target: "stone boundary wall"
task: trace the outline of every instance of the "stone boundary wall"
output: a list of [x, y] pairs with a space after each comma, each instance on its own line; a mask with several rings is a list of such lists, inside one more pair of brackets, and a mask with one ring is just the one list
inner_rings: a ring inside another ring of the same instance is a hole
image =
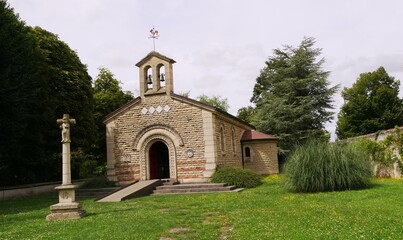
[[[395, 128], [392, 129], [384, 130], [379, 131], [375, 133], [368, 134], [350, 138], [344, 139], [336, 142], [343, 143], [355, 141], [361, 139], [368, 139], [376, 141], [381, 141], [385, 139], [388, 135], [393, 134], [396, 132]], [[403, 131], [403, 127], [399, 127], [400, 131]]]
[[[385, 140], [387, 136], [395, 133], [396, 129], [394, 127], [393, 129], [383, 130], [379, 131], [375, 133], [368, 134], [355, 137], [349, 138], [342, 140], [336, 142], [341, 143], [346, 143], [356, 141], [362, 139], [369, 139], [375, 141], [381, 141]], [[392, 166], [385, 169], [385, 173], [389, 175], [393, 178], [401, 178], [402, 174], [399, 167], [397, 162], [395, 162]], [[379, 164], [375, 164], [374, 167], [374, 173], [375, 173], [379, 170], [377, 169], [381, 166]], [[403, 127], [399, 127], [400, 131], [403, 131]]]
[[[45, 194], [54, 192], [57, 193], [56, 189], [54, 188], [62, 184], [60, 183], [62, 182], [50, 182], [46, 183], [42, 183], [26, 185], [11, 187], [0, 188], [0, 201], [2, 201], [19, 198]], [[85, 180], [80, 180], [76, 181], [73, 181], [74, 184], [79, 186], [84, 183]]]

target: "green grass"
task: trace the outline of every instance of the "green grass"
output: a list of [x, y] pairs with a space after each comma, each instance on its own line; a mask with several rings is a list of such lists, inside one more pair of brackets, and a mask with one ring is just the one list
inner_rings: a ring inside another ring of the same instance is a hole
[[[373, 188], [356, 191], [333, 192], [309, 194], [291, 193], [284, 189], [279, 176], [272, 176], [264, 179], [264, 185], [238, 193], [150, 196], [117, 203], [96, 203], [89, 199], [80, 201], [87, 212], [87, 216], [79, 220], [56, 222], [48, 222], [44, 219], [49, 212], [49, 206], [57, 202], [57, 194], [0, 202], [0, 239], [160, 239], [160, 237], [169, 237], [179, 239], [219, 239], [225, 235], [230, 239], [403, 239], [403, 179], [386, 179], [376, 180]], [[168, 232], [173, 228], [187, 228], [191, 230], [175, 233]], [[226, 230], [221, 227], [231, 227], [233, 230]]]

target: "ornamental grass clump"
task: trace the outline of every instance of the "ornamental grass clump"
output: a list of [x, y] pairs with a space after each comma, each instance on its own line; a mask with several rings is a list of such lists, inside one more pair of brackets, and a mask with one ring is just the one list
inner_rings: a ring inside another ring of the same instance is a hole
[[371, 165], [366, 154], [353, 146], [338, 144], [331, 144], [319, 141], [312, 141], [302, 146], [298, 147], [288, 159], [285, 167], [286, 179], [286, 186], [292, 190], [299, 192], [316, 192], [337, 191], [359, 189], [365, 188], [370, 186], [371, 170]]
[[262, 184], [261, 177], [251, 170], [234, 167], [222, 166], [218, 166], [212, 177], [211, 182], [216, 183], [227, 183], [228, 185], [232, 185], [238, 188], [252, 188], [258, 186]]

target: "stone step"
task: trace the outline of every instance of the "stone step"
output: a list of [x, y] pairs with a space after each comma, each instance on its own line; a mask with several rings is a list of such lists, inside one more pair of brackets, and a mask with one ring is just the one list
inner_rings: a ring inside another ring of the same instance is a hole
[[90, 189], [77, 189], [76, 192], [76, 197], [79, 198], [95, 198], [97, 199], [110, 194], [121, 188], [117, 187], [111, 187], [109, 188]]
[[235, 189], [235, 187], [233, 186], [229, 186], [225, 187], [219, 187], [195, 188], [181, 188], [159, 189], [154, 191], [155, 196], [156, 195], [161, 194], [182, 193], [198, 193], [217, 192], [229, 192]]
[[176, 185], [180, 183], [175, 179], [161, 179], [162, 185]]
[[210, 188], [225, 187], [228, 185], [224, 183], [206, 183], [204, 184], [185, 184], [171, 185], [167, 185], [159, 186], [156, 188], [157, 190], [172, 189], [189, 189], [206, 188]]

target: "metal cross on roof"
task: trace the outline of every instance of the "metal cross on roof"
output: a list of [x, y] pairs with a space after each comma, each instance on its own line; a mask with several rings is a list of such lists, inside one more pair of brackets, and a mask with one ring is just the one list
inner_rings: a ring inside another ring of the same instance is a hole
[[153, 44], [154, 50], [155, 52], [155, 39], [158, 39], [159, 35], [158, 30], [155, 29], [154, 26], [153, 27], [150, 31], [149, 39], [150, 38], [154, 39], [153, 40]]

